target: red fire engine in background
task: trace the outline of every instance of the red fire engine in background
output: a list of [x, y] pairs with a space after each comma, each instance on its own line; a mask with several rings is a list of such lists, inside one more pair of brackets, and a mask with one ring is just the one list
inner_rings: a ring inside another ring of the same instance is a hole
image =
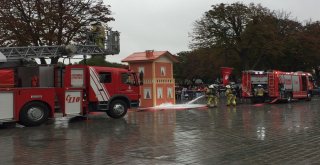
[[[65, 47], [61, 46], [40, 46], [36, 47], [6, 47], [0, 48], [0, 123], [16, 121], [25, 126], [36, 126], [45, 122], [50, 118], [55, 118], [55, 111], [60, 111], [65, 115], [86, 115], [90, 112], [106, 112], [111, 118], [122, 118], [127, 112], [128, 108], [138, 106], [140, 97], [139, 90], [140, 83], [137, 74], [127, 69], [81, 65], [69, 65], [61, 67], [50, 65], [43, 65], [35, 66], [21, 65], [21, 61], [25, 59], [32, 58], [64, 57]], [[88, 55], [98, 55], [117, 54], [119, 50], [119, 45], [108, 45], [107, 49], [102, 49], [95, 45], [77, 45], [73, 48], [75, 54]], [[112, 42], [119, 41], [116, 37]]]
[[283, 100], [290, 102], [294, 99], [300, 99], [311, 100], [312, 93], [313, 87], [314, 89], [313, 79], [311, 74], [307, 72], [284, 72], [275, 70], [266, 72], [264, 71], [257, 71], [251, 70], [247, 71], [242, 71], [242, 97], [251, 99], [254, 104], [258, 100], [255, 94], [256, 89], [257, 90], [258, 86], [264, 88], [264, 98], [272, 103]]

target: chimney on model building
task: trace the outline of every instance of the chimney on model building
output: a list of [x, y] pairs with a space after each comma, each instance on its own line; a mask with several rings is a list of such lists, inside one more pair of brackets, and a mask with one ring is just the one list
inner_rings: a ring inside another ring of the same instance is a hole
[[146, 50], [146, 57], [148, 58], [152, 58], [153, 56], [154, 50]]

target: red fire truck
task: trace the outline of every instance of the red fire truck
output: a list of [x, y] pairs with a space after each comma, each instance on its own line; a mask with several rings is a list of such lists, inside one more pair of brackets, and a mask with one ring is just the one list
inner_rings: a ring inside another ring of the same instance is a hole
[[268, 95], [273, 101], [274, 102], [278, 100], [286, 100], [290, 102], [294, 99], [305, 99], [309, 101], [311, 100], [312, 93], [313, 87], [314, 89], [313, 79], [311, 74], [307, 72], [289, 72], [275, 71], [274, 69], [274, 71], [268, 73]]
[[266, 72], [264, 71], [256, 71], [250, 70], [252, 71], [242, 71], [242, 96], [245, 98], [249, 98], [255, 103], [257, 99], [255, 92], [258, 87], [258, 85], [263, 88], [265, 92], [263, 97], [268, 100], [272, 103], [283, 100], [290, 102], [294, 99], [300, 99], [311, 100], [311, 96], [313, 88], [314, 88], [312, 76], [310, 73], [304, 72], [284, 72], [275, 70]]
[[[0, 48], [0, 123], [16, 121], [25, 126], [36, 126], [45, 122], [50, 118], [55, 118], [55, 112], [60, 111], [64, 115], [86, 115], [90, 112], [98, 111], [105, 112], [112, 118], [122, 118], [127, 112], [128, 108], [138, 106], [140, 97], [139, 90], [140, 83], [137, 74], [129, 70], [120, 68], [101, 67], [82, 65], [69, 65], [61, 67], [51, 65], [29, 66], [21, 66], [21, 60], [27, 58], [64, 57], [61, 50], [65, 47], [59, 46], [54, 47], [42, 46], [37, 47], [10, 47]], [[75, 47], [77, 54], [94, 55], [101, 55], [111, 53], [106, 49], [101, 49], [95, 45], [79, 45]]]

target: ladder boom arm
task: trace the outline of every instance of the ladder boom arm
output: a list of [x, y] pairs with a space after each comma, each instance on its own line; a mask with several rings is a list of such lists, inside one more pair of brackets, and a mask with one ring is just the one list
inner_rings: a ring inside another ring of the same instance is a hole
[[7, 59], [8, 60], [17, 60], [21, 59], [38, 58], [58, 57], [61, 53], [63, 49], [63, 47], [61, 46], [33, 46], [31, 47], [0, 47], [0, 51]]
[[101, 48], [96, 45], [72, 45], [68, 46], [43, 46], [21, 47], [0, 47], [0, 52], [5, 56], [8, 61], [13, 60], [27, 59], [38, 58], [42, 58], [61, 57], [71, 57], [74, 55], [93, 55], [91, 56], [100, 55], [107, 55], [114, 54], [118, 53], [118, 52], [105, 49]]
[[[109, 30], [104, 45], [104, 47], [100, 47], [94, 43], [90, 42], [84, 45], [71, 45], [63, 46], [65, 45], [49, 46], [40, 46], [18, 47], [0, 47], [0, 62], [3, 61], [21, 60], [26, 59], [42, 58], [61, 57], [71, 57], [74, 55], [89, 55], [93, 56], [97, 55], [101, 56], [102, 55], [110, 55], [119, 54], [120, 51], [119, 32]], [[1, 60], [4, 56], [6, 60]]]

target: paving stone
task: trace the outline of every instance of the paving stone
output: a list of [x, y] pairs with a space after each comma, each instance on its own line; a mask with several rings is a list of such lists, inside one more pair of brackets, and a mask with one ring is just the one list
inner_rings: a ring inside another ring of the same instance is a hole
[[109, 118], [104, 114], [89, 116], [88, 120], [74, 119], [58, 117], [55, 121], [39, 127], [24, 127], [18, 126], [0, 127], [0, 165], [41, 165], [45, 164], [52, 165], [76, 165], [137, 164], [181, 165], [190, 164], [229, 164], [233, 165], [244, 164], [320, 164], [320, 103], [320, 98], [316, 97], [310, 102], [301, 101], [288, 104], [265, 104], [261, 105], [241, 104], [236, 107], [226, 107], [222, 102], [218, 108], [181, 110], [141, 111], [130, 111], [125, 118], [116, 120]]

